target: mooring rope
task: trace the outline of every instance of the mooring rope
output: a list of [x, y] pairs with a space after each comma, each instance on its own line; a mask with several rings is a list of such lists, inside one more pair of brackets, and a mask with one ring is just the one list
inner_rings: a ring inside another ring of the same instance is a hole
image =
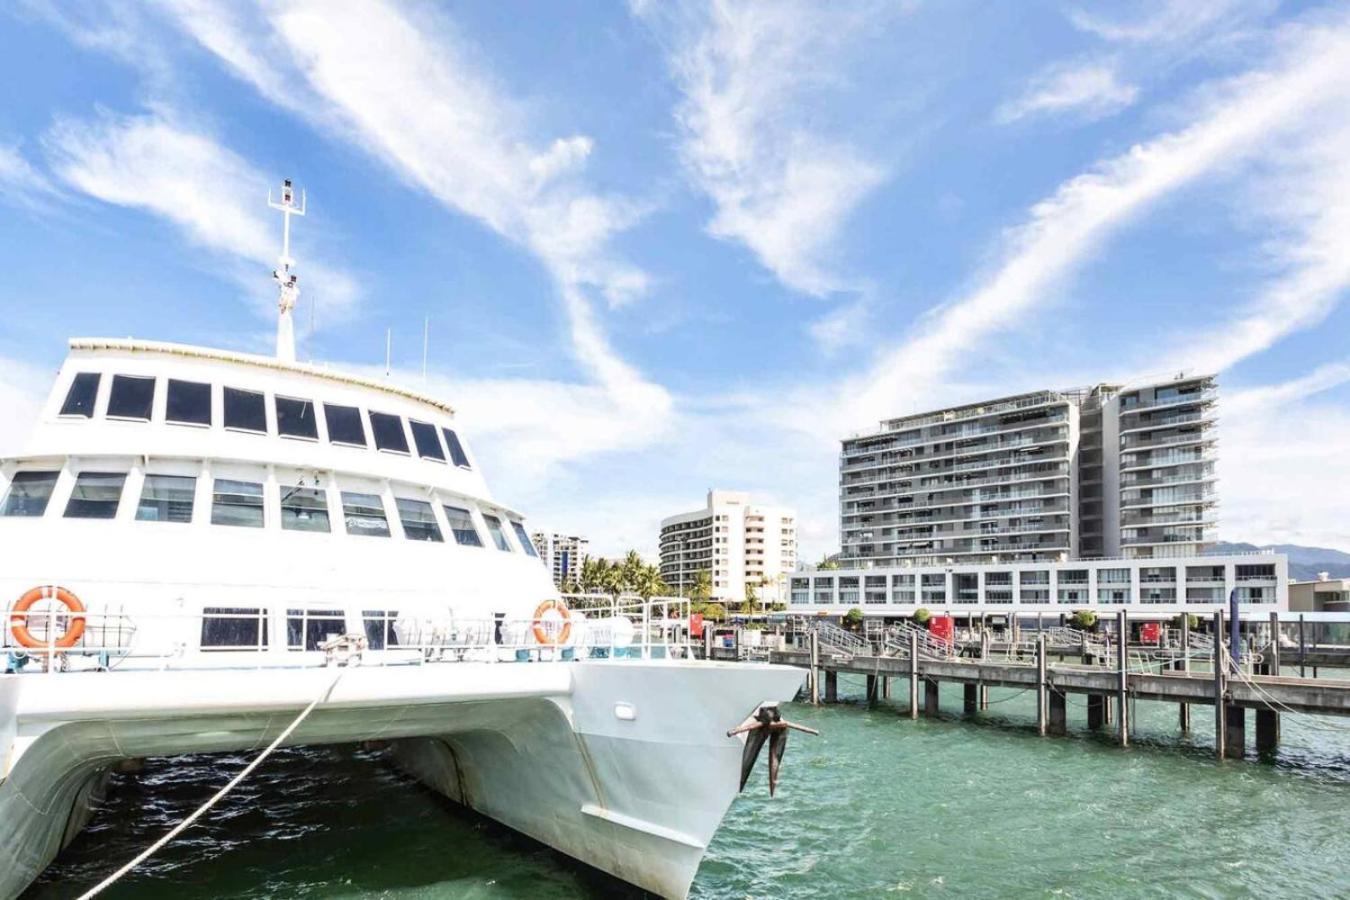
[[90, 900], [111, 886], [187, 829], [226, 796], [280, 746], [331, 692], [346, 671], [345, 667], [339, 669], [337, 674], [314, 699], [261, 753], [204, 804], [144, 851], [78, 898], [78, 900]]
[[1273, 711], [1282, 710], [1288, 714], [1304, 720], [1306, 725], [1313, 730], [1335, 733], [1344, 733], [1348, 730], [1346, 726], [1324, 720], [1314, 715], [1289, 707], [1265, 690], [1246, 673], [1242, 671], [1240, 665], [1228, 658], [1226, 667], [1241, 680], [1261, 696], [1262, 702]]

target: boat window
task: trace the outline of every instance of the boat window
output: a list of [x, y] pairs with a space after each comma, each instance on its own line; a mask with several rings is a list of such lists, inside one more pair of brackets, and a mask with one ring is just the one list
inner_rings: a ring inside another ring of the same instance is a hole
[[513, 519], [511, 523], [513, 530], [522, 548], [526, 554], [537, 558], [538, 554], [522, 523]]
[[78, 476], [64, 514], [68, 518], [111, 519], [115, 518], [119, 506], [122, 489], [126, 478], [125, 473], [82, 472]]
[[430, 503], [422, 500], [396, 498], [396, 505], [405, 535], [408, 539], [425, 541], [442, 542], [443, 538]]
[[325, 403], [324, 408], [330, 442], [365, 447], [367, 443], [359, 409], [355, 407], [334, 405]]
[[260, 608], [240, 608], [208, 607], [203, 610], [200, 644], [203, 651], [246, 650], [264, 650], [268, 645], [266, 611]]
[[281, 525], [284, 530], [291, 530], [328, 533], [330, 529], [330, 524], [325, 490], [318, 488], [282, 485], [280, 489], [280, 499]]
[[383, 413], [369, 412], [370, 422], [375, 445], [377, 449], [394, 451], [405, 454], [409, 452], [409, 447], [401, 418], [397, 416]]
[[79, 416], [87, 418], [92, 417], [101, 375], [97, 373], [77, 373], [73, 379], [59, 414], [63, 416]]
[[257, 392], [227, 387], [223, 390], [224, 424], [226, 428], [262, 433], [267, 432], [264, 394]]
[[307, 400], [275, 396], [274, 402], [278, 434], [286, 436], [318, 440], [317, 422], [313, 403]]
[[467, 456], [459, 439], [454, 431], [448, 428], [443, 428], [442, 430], [446, 440], [446, 444], [449, 451], [452, 463], [457, 466], [466, 468], [470, 468], [470, 464]]
[[114, 375], [107, 410], [107, 417], [143, 420], [148, 421], [151, 417], [155, 383], [155, 378], [149, 377]]
[[288, 609], [286, 624], [288, 650], [319, 651], [323, 643], [341, 636], [345, 633], [345, 618], [342, 610], [330, 610]]
[[510, 547], [504, 532], [500, 521], [495, 515], [484, 514], [483, 518], [494, 543], [499, 550], [510, 552]]
[[262, 528], [264, 524], [263, 492], [261, 483], [216, 478], [214, 482], [211, 524]]
[[55, 471], [22, 471], [15, 474], [11, 481], [3, 503], [0, 507], [0, 516], [11, 517], [39, 517], [44, 514], [55, 486], [59, 473]]
[[446, 457], [434, 425], [414, 420], [409, 421], [418, 454], [421, 458], [432, 459], [444, 462]]
[[211, 385], [207, 383], [192, 382], [173, 379], [169, 379], [167, 384], [166, 413], [165, 417], [168, 422], [205, 425], [210, 425], [212, 418]]
[[457, 544], [465, 546], [483, 546], [469, 510], [444, 504], [443, 508], [447, 517], [448, 523]]
[[380, 495], [343, 491], [341, 495], [344, 513], [347, 534], [357, 535], [389, 537], [390, 532], [384, 507]]
[[369, 649], [380, 650], [400, 646], [394, 625], [398, 617], [398, 611], [372, 610], [363, 610], [362, 614], [364, 630], [368, 643]]
[[148, 474], [145, 479], [136, 515], [136, 520], [187, 523], [191, 521], [194, 503], [196, 478], [187, 476], [160, 475]]

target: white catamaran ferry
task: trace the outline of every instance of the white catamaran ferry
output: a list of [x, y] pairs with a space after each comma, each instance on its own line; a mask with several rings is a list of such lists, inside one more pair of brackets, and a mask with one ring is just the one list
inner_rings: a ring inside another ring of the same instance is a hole
[[397, 762], [445, 795], [594, 867], [662, 896], [683, 897], [740, 781], [746, 738], [727, 731], [794, 695], [803, 674], [781, 666], [709, 663], [690, 658], [688, 606], [680, 601], [579, 603], [559, 596], [528, 537], [520, 513], [494, 500], [449, 405], [421, 393], [295, 361], [292, 314], [298, 289], [288, 252], [290, 215], [304, 213], [288, 182], [278, 203], [288, 227], [277, 277], [281, 293], [276, 357], [138, 340], [75, 339], [25, 450], [0, 462], [0, 600], [6, 607], [0, 681], [0, 898], [20, 893], [79, 831], [95, 807], [109, 772], [130, 760], [201, 752], [261, 750], [283, 735], [285, 745], [385, 741]]

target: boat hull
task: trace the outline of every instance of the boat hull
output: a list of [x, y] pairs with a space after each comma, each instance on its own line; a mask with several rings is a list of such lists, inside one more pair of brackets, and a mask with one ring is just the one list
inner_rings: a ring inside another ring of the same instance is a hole
[[789, 699], [800, 685], [801, 672], [776, 666], [669, 661], [614, 660], [610, 661], [507, 664], [467, 663], [379, 668], [174, 673], [168, 686], [162, 673], [101, 673], [0, 677], [0, 749], [7, 751], [0, 788], [0, 897], [16, 896], [79, 830], [108, 770], [122, 759], [255, 749], [265, 746], [317, 695], [327, 698], [287, 741], [290, 746], [387, 739], [401, 765], [449, 797], [600, 870], [665, 897], [684, 897], [707, 845], [737, 790], [742, 742], [724, 734], [762, 703]]

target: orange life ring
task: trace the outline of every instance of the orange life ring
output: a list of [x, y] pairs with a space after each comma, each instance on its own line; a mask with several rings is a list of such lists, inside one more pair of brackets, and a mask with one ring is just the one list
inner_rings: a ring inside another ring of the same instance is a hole
[[[10, 610], [10, 627], [13, 637], [21, 646], [31, 649], [42, 649], [52, 647], [64, 649], [74, 646], [82, 637], [86, 626], [84, 614], [86, 607], [75, 595], [63, 587], [49, 585], [32, 588], [24, 594]], [[71, 613], [77, 614], [66, 631], [55, 641], [41, 641], [33, 636], [28, 626], [28, 610], [40, 600], [54, 598], [64, 604]]]
[[[566, 643], [570, 635], [572, 627], [569, 610], [561, 600], [548, 599], [542, 602], [535, 610], [532, 629], [536, 641], [540, 644], [554, 646]], [[557, 610], [563, 618], [563, 624], [560, 632], [555, 636], [550, 634], [544, 626], [542, 616], [550, 610]]]

